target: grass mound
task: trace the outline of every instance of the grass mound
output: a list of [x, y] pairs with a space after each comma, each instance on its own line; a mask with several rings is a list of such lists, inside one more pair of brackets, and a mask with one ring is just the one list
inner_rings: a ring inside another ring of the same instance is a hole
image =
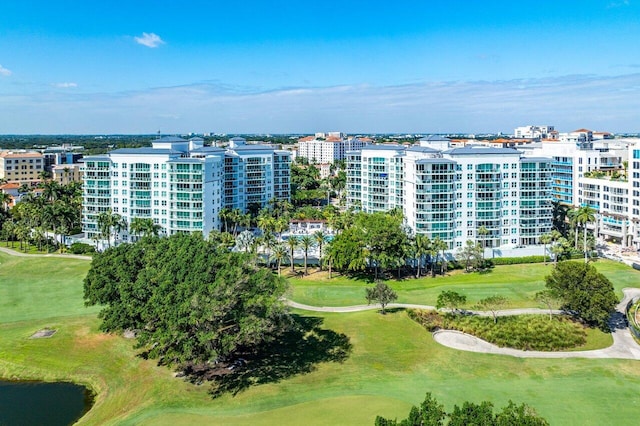
[[492, 318], [473, 315], [459, 315], [443, 314], [433, 311], [412, 310], [409, 314], [413, 319], [426, 327], [430, 332], [441, 328], [455, 330], [470, 334], [501, 347], [506, 347], [523, 350], [550, 351], [557, 351], [576, 348], [586, 344], [587, 334], [584, 326], [565, 316], [555, 316], [551, 319], [544, 315], [524, 315], [499, 317], [496, 324]]

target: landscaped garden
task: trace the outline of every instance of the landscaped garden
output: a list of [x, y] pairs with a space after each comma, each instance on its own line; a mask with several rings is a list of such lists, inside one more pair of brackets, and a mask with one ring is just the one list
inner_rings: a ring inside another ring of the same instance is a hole
[[[637, 361], [576, 359], [522, 359], [457, 351], [438, 345], [424, 329], [401, 310], [382, 315], [374, 311], [340, 314], [296, 313], [315, 322], [320, 328], [346, 335], [353, 348], [344, 362], [321, 362], [310, 372], [212, 398], [208, 384], [196, 386], [174, 376], [171, 370], [137, 356], [133, 340], [98, 332], [97, 308], [83, 308], [82, 280], [89, 267], [89, 261], [49, 258], [18, 258], [0, 254], [0, 378], [70, 380], [89, 385], [97, 392], [95, 407], [80, 421], [85, 424], [307, 424], [372, 424], [377, 414], [389, 418], [404, 418], [412, 405], [418, 405], [428, 391], [449, 410], [462, 401], [492, 401], [497, 408], [506, 406], [509, 400], [527, 403], [552, 424], [633, 424], [638, 419], [633, 389], [640, 383]], [[532, 296], [544, 287], [544, 276], [550, 272], [551, 266], [536, 265], [497, 267], [487, 274], [454, 273], [450, 276], [388, 283], [398, 292], [399, 301], [435, 305], [438, 294], [444, 289], [465, 292], [471, 304], [489, 295], [499, 293], [511, 299], [514, 306], [538, 306]], [[334, 284], [319, 280], [312, 274], [308, 279], [292, 280], [292, 298], [297, 301], [325, 306], [363, 303], [365, 282], [339, 277]], [[621, 264], [599, 261], [595, 266], [614, 283], [616, 290], [637, 285], [640, 274]], [[47, 339], [28, 339], [34, 332], [48, 327], [59, 331]]]

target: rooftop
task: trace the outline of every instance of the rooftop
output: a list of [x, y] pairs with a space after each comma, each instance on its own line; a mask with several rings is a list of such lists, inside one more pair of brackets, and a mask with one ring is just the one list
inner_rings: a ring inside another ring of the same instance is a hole
[[184, 153], [176, 150], [168, 149], [157, 149], [144, 147], [142, 148], [122, 148], [114, 150], [109, 152], [109, 154], [124, 155], [180, 155]]
[[453, 155], [488, 155], [511, 154], [520, 154], [521, 152], [513, 148], [500, 148], [481, 146], [466, 146], [464, 147], [451, 149], [443, 152], [444, 154]]
[[184, 142], [188, 142], [188, 140], [179, 137], [171, 136], [164, 136], [162, 137], [151, 141], [154, 143], [167, 143]]

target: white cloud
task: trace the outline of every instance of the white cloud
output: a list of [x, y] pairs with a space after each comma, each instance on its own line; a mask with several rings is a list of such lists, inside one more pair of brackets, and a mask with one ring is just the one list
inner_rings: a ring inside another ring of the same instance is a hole
[[74, 88], [78, 86], [77, 83], [73, 82], [64, 82], [60, 83], [55, 83], [54, 86], [58, 88]]
[[155, 48], [165, 43], [160, 37], [154, 33], [149, 33], [143, 32], [142, 37], [134, 37], [135, 41], [139, 44], [146, 46], [150, 48]]
[[1, 65], [0, 66], [0, 75], [3, 76], [10, 76], [12, 73], [9, 69], [5, 68]]
[[489, 132], [510, 132], [517, 126], [531, 122], [550, 123], [562, 132], [582, 127], [611, 132], [640, 132], [637, 118], [640, 107], [640, 73], [620, 76], [578, 75], [532, 79], [481, 81], [439, 81], [390, 86], [350, 85], [323, 87], [292, 87], [266, 90], [215, 83], [197, 84], [113, 93], [79, 93], [75, 90], [51, 91], [32, 94], [0, 94], [0, 127], [8, 133], [154, 133], [159, 128], [169, 133], [196, 131], [218, 131], [222, 133], [311, 133], [318, 129], [333, 128], [352, 133], [400, 132], [404, 133]]
[[620, 1], [614, 1], [608, 4], [607, 7], [609, 9], [622, 7], [629, 6], [629, 4], [630, 4], [628, 0], [624, 0]]

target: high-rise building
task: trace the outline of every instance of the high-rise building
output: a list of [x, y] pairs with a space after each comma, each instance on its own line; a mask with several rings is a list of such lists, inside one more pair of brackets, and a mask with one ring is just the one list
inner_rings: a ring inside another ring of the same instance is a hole
[[551, 231], [551, 158], [525, 157], [522, 152], [511, 148], [494, 148], [478, 146], [441, 150], [443, 141], [440, 137], [430, 148], [430, 141], [421, 141], [421, 146], [407, 147], [399, 145], [372, 145], [347, 154], [347, 204], [366, 212], [387, 211], [394, 208], [402, 208], [408, 226], [417, 234], [424, 234], [432, 238], [438, 237], [448, 244], [449, 249], [461, 248], [467, 239], [478, 240], [487, 248], [512, 248], [522, 245], [538, 244], [540, 235]]
[[[128, 224], [134, 218], [149, 218], [161, 227], [163, 234], [170, 235], [177, 233], [198, 231], [206, 235], [213, 230], [220, 228], [219, 212], [224, 206], [246, 212], [252, 204], [263, 208], [271, 198], [290, 199], [289, 176], [290, 154], [264, 145], [248, 144], [241, 138], [234, 138], [227, 149], [212, 147], [204, 147], [202, 139], [196, 138], [188, 140], [174, 137], [164, 137], [153, 141], [152, 148], [117, 149], [101, 156], [92, 156], [83, 158], [83, 230], [88, 238], [96, 238], [99, 233], [97, 218], [99, 213], [109, 210], [122, 216]], [[129, 240], [129, 234], [124, 230], [117, 238], [125, 241]]]

